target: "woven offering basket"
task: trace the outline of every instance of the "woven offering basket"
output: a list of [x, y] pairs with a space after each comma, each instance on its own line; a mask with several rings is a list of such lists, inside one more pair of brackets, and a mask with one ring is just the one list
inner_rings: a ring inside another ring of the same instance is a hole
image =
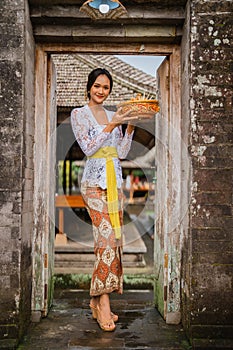
[[130, 115], [129, 113], [129, 118], [132, 117], [137, 117], [140, 119], [151, 119], [155, 114], [159, 112], [159, 107], [158, 100], [151, 100], [142, 99], [138, 100], [133, 100], [124, 102], [119, 104], [119, 107], [122, 108], [122, 113], [126, 113], [127, 111], [131, 111]]

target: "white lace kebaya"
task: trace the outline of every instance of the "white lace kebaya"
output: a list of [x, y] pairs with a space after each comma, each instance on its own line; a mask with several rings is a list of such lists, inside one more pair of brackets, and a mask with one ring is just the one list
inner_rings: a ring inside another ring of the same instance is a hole
[[[79, 145], [86, 156], [91, 156], [99, 149], [103, 147], [116, 147], [119, 158], [113, 158], [118, 188], [122, 186], [123, 179], [122, 178], [122, 171], [120, 163], [120, 159], [125, 159], [130, 149], [134, 132], [130, 134], [126, 131], [124, 137], [123, 135], [121, 126], [116, 127], [112, 132], [104, 132], [103, 130], [107, 125], [100, 125], [97, 121], [88, 105], [83, 107], [74, 109], [71, 113], [71, 124], [76, 139]], [[86, 162], [81, 182], [85, 183], [89, 186], [97, 186], [106, 189], [106, 159], [102, 158], [89, 158]], [[104, 108], [109, 122], [110, 122], [114, 114], [115, 113]]]

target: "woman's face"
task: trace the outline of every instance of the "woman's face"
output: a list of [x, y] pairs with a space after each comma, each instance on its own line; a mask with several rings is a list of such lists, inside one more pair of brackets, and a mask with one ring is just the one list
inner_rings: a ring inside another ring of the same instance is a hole
[[101, 104], [105, 101], [108, 96], [110, 92], [110, 81], [108, 77], [104, 74], [100, 74], [96, 79], [90, 90], [90, 103], [91, 105], [96, 104]]

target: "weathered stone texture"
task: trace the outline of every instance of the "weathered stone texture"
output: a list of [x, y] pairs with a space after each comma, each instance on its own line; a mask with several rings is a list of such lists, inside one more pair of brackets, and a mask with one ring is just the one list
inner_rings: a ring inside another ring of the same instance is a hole
[[[22, 55], [23, 25], [16, 22], [18, 9], [10, 11], [11, 16], [8, 22], [8, 2], [3, 2], [0, 9], [1, 15], [1, 30], [5, 33], [1, 37], [0, 69], [1, 73], [1, 105], [0, 109], [1, 115], [1, 170], [0, 185], [1, 193], [0, 197], [1, 227], [1, 282], [0, 286], [1, 292], [1, 325], [13, 323], [17, 329], [17, 322], [18, 306], [15, 304], [19, 294], [19, 280], [20, 276], [19, 263], [12, 259], [12, 254], [20, 252], [20, 229], [14, 236], [14, 238], [11, 237], [11, 227], [20, 227], [20, 212], [14, 212], [14, 208], [21, 205], [21, 150], [22, 118], [19, 116], [22, 115], [22, 76], [23, 66], [19, 56]], [[9, 333], [5, 333], [5, 339], [11, 337]], [[10, 19], [14, 20], [9, 27]], [[18, 54], [10, 54], [16, 50]], [[9, 28], [13, 28], [10, 34]], [[11, 276], [15, 276], [15, 280]]]
[[0, 30], [2, 34], [0, 41], [0, 74], [1, 78], [0, 93], [0, 118], [1, 135], [0, 142], [1, 146], [0, 195], [0, 212], [1, 216], [0, 231], [1, 242], [0, 251], [0, 262], [1, 266], [0, 279], [1, 308], [0, 319], [0, 348], [14, 346], [30, 320], [31, 286], [31, 239], [33, 224], [33, 136], [34, 114], [33, 110], [34, 72], [34, 44], [28, 10], [26, 1], [20, 0], [14, 1], [6, 0], [0, 3]]
[[193, 0], [191, 4], [191, 23], [190, 88], [191, 89], [190, 152], [192, 159], [192, 191], [191, 195], [190, 224], [191, 243], [189, 251], [192, 258], [191, 265], [191, 276], [186, 269], [187, 283], [190, 283], [190, 290], [184, 294], [185, 310], [189, 316], [185, 316], [186, 322], [189, 322], [189, 331], [193, 341], [194, 349], [198, 348], [198, 344], [205, 344], [201, 338], [232, 338], [232, 322], [233, 318], [232, 297], [232, 275], [233, 270], [232, 237], [233, 230], [232, 219], [232, 108], [231, 88], [232, 80], [232, 51], [230, 47], [232, 40], [232, 1], [223, 1]]
[[[188, 145], [192, 169], [190, 175], [186, 162], [187, 158], [181, 155], [181, 207], [191, 209], [182, 218], [180, 225], [180, 232], [182, 247], [182, 278], [181, 282], [182, 298], [182, 322], [193, 343], [194, 349], [209, 348], [213, 349], [215, 344], [225, 345], [232, 336], [233, 307], [232, 302], [232, 230], [233, 226], [232, 209], [232, 64], [232, 49], [230, 45], [232, 41], [232, 0], [188, 0], [182, 43], [182, 116], [181, 125], [183, 142]], [[0, 213], [1, 217], [0, 230], [1, 243], [0, 248], [0, 286], [1, 302], [0, 325], [0, 348], [15, 344], [29, 322], [31, 309], [32, 269], [31, 254], [33, 237], [35, 241], [34, 253], [41, 250], [37, 240], [43, 236], [33, 236], [33, 197], [34, 161], [33, 155], [35, 128], [34, 119], [34, 40], [26, 0], [0, 0], [0, 103], [1, 125]], [[37, 190], [38, 218], [45, 217], [43, 210], [44, 196]], [[42, 258], [35, 261], [35, 270], [42, 272]], [[45, 125], [38, 124], [39, 134], [45, 135]], [[38, 235], [46, 224], [38, 221]], [[37, 182], [44, 175], [37, 173]], [[86, 31], [84, 30], [82, 40], [86, 41]], [[67, 33], [72, 31], [67, 25]], [[74, 42], [70, 34], [69, 41]], [[44, 148], [39, 143], [38, 149]], [[102, 40], [106, 40], [105, 34]], [[205, 342], [209, 338], [211, 342]]]

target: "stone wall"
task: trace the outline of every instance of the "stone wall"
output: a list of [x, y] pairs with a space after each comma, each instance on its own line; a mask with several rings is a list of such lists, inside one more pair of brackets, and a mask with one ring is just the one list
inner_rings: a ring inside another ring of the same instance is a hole
[[231, 86], [232, 82], [232, 50], [230, 46], [232, 39], [232, 1], [192, 0], [190, 10], [190, 74], [189, 78], [190, 90], [190, 142], [189, 147], [192, 165], [192, 170], [189, 227], [191, 242], [185, 248], [183, 271], [185, 275], [183, 294], [183, 320], [190, 336], [193, 340], [194, 349], [205, 348], [214, 348], [219, 346], [223, 349], [233, 344], [232, 333], [233, 310], [232, 303], [232, 274], [233, 266], [232, 243], [232, 230], [233, 226], [232, 213], [232, 94]]
[[31, 299], [31, 239], [33, 227], [33, 146], [34, 123], [33, 98], [34, 84], [34, 43], [27, 4], [24, 0], [3, 0], [0, 4], [0, 15], [1, 19], [0, 26], [2, 34], [0, 44], [0, 66], [1, 88], [0, 94], [1, 132], [1, 160], [0, 183], [0, 212], [1, 216], [0, 231], [0, 262], [1, 266], [0, 279], [1, 311], [0, 316], [0, 348], [13, 347], [17, 340], [24, 331], [30, 321]]
[[[182, 176], [181, 183], [181, 190], [182, 194], [181, 199], [181, 207], [185, 208], [184, 211], [184, 215], [181, 221], [180, 228], [180, 233], [183, 238], [183, 242], [181, 255], [181, 297], [182, 303], [181, 307], [182, 313], [182, 322], [188, 332], [190, 319], [189, 306], [190, 297], [191, 269], [191, 248], [190, 241], [189, 218], [190, 192], [191, 174], [191, 169], [190, 165], [191, 161], [191, 157], [189, 153], [187, 158], [182, 156], [181, 161], [181, 166], [182, 170], [181, 175]], [[181, 130], [182, 140], [188, 149], [190, 141], [190, 3], [188, 3], [186, 7], [185, 23], [183, 29], [183, 34], [181, 46], [181, 105], [182, 112], [181, 121]]]
[[[231, 47], [232, 33], [230, 8], [232, 4], [232, 0], [190, 0], [188, 4], [182, 42], [182, 117], [181, 124], [183, 141], [188, 145], [191, 167], [191, 173], [186, 165], [187, 158], [181, 159], [181, 206], [188, 209], [180, 224], [180, 232], [182, 240], [182, 277], [181, 281], [182, 299], [182, 321], [186, 331], [192, 341], [194, 349], [209, 348], [229, 348], [232, 341], [232, 260], [232, 132], [231, 60]], [[0, 286], [1, 302], [0, 325], [0, 348], [13, 347], [30, 322], [31, 308], [32, 266], [31, 256], [33, 236], [33, 194], [34, 163], [33, 158], [35, 127], [34, 120], [34, 42], [26, 0], [0, 0], [0, 27], [2, 34], [0, 44], [0, 75], [1, 79], [0, 92], [1, 131], [0, 212], [1, 216], [0, 231], [1, 244], [0, 249]]]

